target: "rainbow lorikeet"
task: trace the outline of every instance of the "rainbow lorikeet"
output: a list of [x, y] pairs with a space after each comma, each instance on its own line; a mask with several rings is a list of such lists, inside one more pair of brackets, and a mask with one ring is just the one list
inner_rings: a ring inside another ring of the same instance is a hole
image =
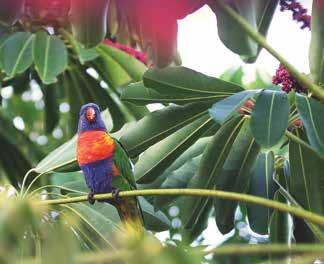
[[78, 128], [77, 153], [77, 160], [79, 165], [85, 176], [86, 183], [90, 190], [88, 197], [89, 203], [94, 204], [93, 195], [103, 193], [113, 193], [114, 199], [107, 202], [115, 206], [123, 222], [129, 224], [137, 229], [142, 229], [143, 220], [141, 211], [136, 197], [119, 197], [118, 194], [119, 191], [136, 189], [136, 185], [131, 162], [125, 150], [117, 140], [110, 136], [102, 119], [99, 107], [92, 102], [81, 107]]

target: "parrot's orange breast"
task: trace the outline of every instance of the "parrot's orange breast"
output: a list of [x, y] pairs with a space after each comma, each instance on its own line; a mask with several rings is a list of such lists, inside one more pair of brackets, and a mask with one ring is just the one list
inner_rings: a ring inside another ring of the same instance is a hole
[[78, 134], [77, 147], [77, 160], [80, 166], [102, 160], [113, 156], [116, 146], [113, 138], [108, 135], [105, 131], [86, 131]]

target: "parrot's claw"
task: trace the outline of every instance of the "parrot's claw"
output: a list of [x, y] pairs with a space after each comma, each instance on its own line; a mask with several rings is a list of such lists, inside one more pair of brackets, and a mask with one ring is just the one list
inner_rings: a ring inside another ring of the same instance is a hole
[[94, 195], [94, 191], [93, 193], [92, 191], [88, 193], [88, 201], [92, 206], [95, 202], [95, 199], [93, 199]]
[[117, 202], [121, 200], [121, 199], [119, 195], [120, 191], [118, 188], [114, 188], [113, 190], [112, 188], [112, 194], [113, 200], [114, 198]]

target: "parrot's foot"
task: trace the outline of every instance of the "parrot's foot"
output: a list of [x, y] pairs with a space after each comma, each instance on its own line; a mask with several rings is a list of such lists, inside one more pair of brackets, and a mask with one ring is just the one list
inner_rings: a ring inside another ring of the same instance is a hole
[[118, 188], [113, 188], [112, 191], [112, 195], [113, 199], [116, 199], [114, 200], [118, 202], [122, 199], [121, 198], [119, 195], [120, 191]]
[[92, 206], [95, 202], [95, 199], [93, 199], [95, 193], [91, 191], [91, 192], [88, 193], [88, 201]]

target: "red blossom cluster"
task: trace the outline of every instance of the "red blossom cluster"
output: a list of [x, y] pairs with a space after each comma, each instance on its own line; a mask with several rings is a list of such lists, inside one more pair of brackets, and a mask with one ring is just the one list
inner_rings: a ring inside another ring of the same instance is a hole
[[280, 64], [278, 69], [277, 69], [275, 74], [273, 77], [272, 82], [277, 85], [281, 85], [283, 92], [284, 90], [287, 94], [288, 93], [292, 90], [294, 90], [297, 92], [304, 92], [305, 90], [290, 74], [287, 69], [286, 69]]
[[283, 11], [287, 10], [292, 11], [293, 19], [299, 22], [302, 22], [302, 26], [301, 27], [302, 29], [306, 28], [310, 28], [311, 16], [307, 14], [307, 9], [303, 7], [300, 3], [295, 0], [280, 0], [280, 10]]
[[144, 53], [127, 46], [119, 43], [112, 42], [111, 40], [107, 39], [105, 39], [104, 42], [104, 44], [108, 45], [123, 51], [129, 54], [137, 59], [146, 65], [147, 65], [147, 58], [145, 53], [144, 55]]

